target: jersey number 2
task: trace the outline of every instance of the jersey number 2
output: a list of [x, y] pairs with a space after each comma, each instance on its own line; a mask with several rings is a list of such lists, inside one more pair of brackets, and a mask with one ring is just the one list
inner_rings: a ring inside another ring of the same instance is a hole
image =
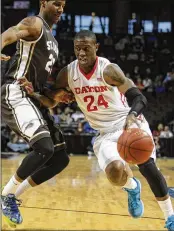
[[[88, 103], [87, 107], [87, 111], [91, 112], [92, 111], [97, 111], [98, 109], [98, 108], [96, 105], [92, 105], [94, 104], [94, 96], [90, 95], [91, 96], [85, 96], [84, 98], [84, 102], [87, 102]], [[97, 104], [99, 105], [97, 106], [105, 106], [103, 107], [108, 108], [108, 103], [104, 98], [102, 95], [99, 95]]]
[[52, 54], [50, 54], [49, 59], [49, 60], [46, 65], [45, 70], [49, 73], [51, 74], [52, 68], [55, 62], [55, 59]]

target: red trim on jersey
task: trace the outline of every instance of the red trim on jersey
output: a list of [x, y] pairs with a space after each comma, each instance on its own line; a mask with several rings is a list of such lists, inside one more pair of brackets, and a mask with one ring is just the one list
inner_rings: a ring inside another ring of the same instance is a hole
[[91, 78], [95, 71], [97, 67], [98, 63], [98, 58], [97, 56], [95, 64], [93, 68], [88, 74], [84, 73], [85, 72], [81, 69], [79, 63], [78, 65], [80, 72], [89, 80]]
[[125, 100], [126, 102], [126, 98], [124, 94], [120, 92], [121, 100], [121, 101], [124, 106], [125, 107], [126, 107], [125, 102], [126, 104]]

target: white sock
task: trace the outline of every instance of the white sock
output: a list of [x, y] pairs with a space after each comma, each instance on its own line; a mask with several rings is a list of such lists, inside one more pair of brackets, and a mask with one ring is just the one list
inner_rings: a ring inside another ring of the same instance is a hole
[[134, 189], [137, 187], [137, 182], [132, 178], [128, 178], [127, 182], [126, 183], [123, 187], [123, 188]]
[[24, 193], [24, 190], [25, 192], [28, 188], [32, 187], [29, 183], [27, 179], [25, 180], [20, 184], [15, 193], [15, 196], [18, 198], [20, 195]]
[[165, 219], [166, 221], [168, 217], [174, 214], [174, 213], [170, 197], [166, 200], [164, 201], [157, 201], [161, 209], [164, 214]]
[[5, 196], [11, 193], [14, 194], [14, 193], [21, 182], [17, 181], [13, 175], [11, 178], [4, 188], [2, 192], [2, 195]]

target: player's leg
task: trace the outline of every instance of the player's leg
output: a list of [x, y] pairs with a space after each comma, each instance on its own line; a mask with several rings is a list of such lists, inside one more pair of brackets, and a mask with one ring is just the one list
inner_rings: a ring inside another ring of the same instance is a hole
[[170, 197], [168, 193], [168, 189], [166, 181], [164, 177], [160, 171], [157, 167], [155, 163], [153, 158], [150, 158], [147, 162], [138, 166], [141, 173], [146, 179], [161, 209], [164, 214], [164, 215], [166, 222], [166, 228], [168, 228], [170, 230], [174, 230], [174, 213], [173, 208]]
[[54, 153], [52, 157], [48, 160], [44, 166], [37, 171], [24, 181], [20, 185], [17, 189], [15, 193], [15, 194], [17, 198], [24, 192], [29, 188], [34, 187], [41, 184], [46, 181], [58, 174], [64, 169], [66, 168], [69, 162], [69, 158], [66, 152], [65, 140], [59, 127], [53, 123], [52, 119], [44, 116], [44, 118], [47, 122], [54, 145]]
[[117, 148], [117, 141], [122, 132], [123, 131], [117, 131], [117, 132], [104, 135], [104, 136], [100, 135], [100, 136], [96, 138], [94, 145], [94, 151], [98, 159], [99, 164], [101, 169], [105, 172], [108, 179], [113, 185], [120, 186], [128, 193], [128, 202], [129, 212], [132, 217], [137, 218], [142, 216], [143, 215], [144, 207], [142, 202], [140, 198], [141, 189], [141, 185], [139, 181], [135, 178], [134, 179], [133, 174], [131, 170], [124, 160], [122, 160], [118, 153]]
[[41, 114], [35, 105], [31, 101], [30, 99], [25, 97], [25, 93], [21, 91], [20, 86], [12, 84], [2, 86], [2, 114], [4, 121], [8, 125], [16, 132], [22, 136], [25, 140], [29, 142], [33, 150], [27, 157], [25, 157], [20, 166], [4, 188], [2, 192], [2, 209], [3, 213], [9, 222], [14, 224], [18, 224], [22, 222], [22, 218], [18, 209], [17, 201], [13, 193], [21, 182], [24, 180], [41, 166], [45, 164], [49, 160], [53, 154], [54, 150], [54, 145], [51, 138], [48, 130], [45, 126], [45, 124]]
[[[168, 189], [166, 181], [164, 177], [160, 171], [157, 167], [155, 162], [156, 156], [156, 151], [154, 147], [154, 149], [150, 159], [146, 162], [140, 165], [138, 165], [140, 173], [145, 177], [157, 201], [164, 215], [166, 222], [166, 228], [168, 228], [168, 230], [174, 230], [174, 213], [173, 208], [170, 197], [168, 193]], [[152, 136], [148, 123], [144, 123], [144, 126], [142, 126], [142, 129], [146, 131], [148, 134]]]
[[61, 172], [66, 168], [69, 162], [69, 158], [67, 154], [65, 149], [61, 149], [63, 150], [56, 151], [54, 154], [46, 164], [41, 168], [25, 180], [20, 184], [15, 193], [15, 195], [17, 198], [21, 196], [24, 192], [30, 188], [35, 187], [45, 182]]

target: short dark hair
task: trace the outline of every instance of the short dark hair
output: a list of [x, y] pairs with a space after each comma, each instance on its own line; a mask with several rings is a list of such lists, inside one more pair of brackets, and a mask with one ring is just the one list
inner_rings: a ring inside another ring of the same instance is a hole
[[82, 30], [76, 34], [74, 38], [74, 40], [75, 40], [87, 37], [88, 38], [90, 38], [96, 42], [97, 42], [97, 39], [95, 33], [91, 32], [93, 31], [87, 30]]
[[[41, 3], [44, 1], [42, 0], [40, 0], [40, 5], [41, 7]], [[48, 2], [52, 0], [46, 0]]]

